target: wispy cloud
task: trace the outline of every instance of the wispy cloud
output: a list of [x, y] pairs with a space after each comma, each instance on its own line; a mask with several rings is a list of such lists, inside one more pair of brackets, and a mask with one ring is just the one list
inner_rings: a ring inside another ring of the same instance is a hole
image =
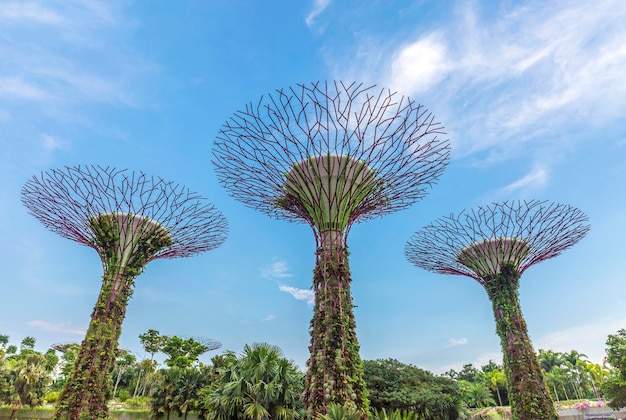
[[0, 78], [0, 93], [6, 97], [11, 97], [20, 99], [39, 100], [44, 99], [47, 95], [40, 88], [33, 84], [25, 81], [18, 77], [6, 77], [4, 78]]
[[[605, 353], [604, 344], [609, 334], [615, 334], [619, 329], [624, 328], [623, 315], [599, 320], [595, 323], [583, 324], [548, 333], [533, 340], [535, 349], [548, 349], [560, 352], [568, 352], [572, 350], [576, 350], [587, 355], [592, 362], [599, 363], [603, 360]], [[580, 343], [587, 343], [585, 348], [580, 347]]]
[[[521, 145], [545, 140], [546, 133], [555, 133], [578, 126], [585, 128], [596, 122], [626, 117], [626, 84], [622, 83], [626, 60], [626, 4], [620, 0], [602, 0], [592, 3], [583, 0], [546, 2], [531, 0], [522, 3], [510, 3], [510, 8], [503, 7], [494, 13], [482, 13], [483, 2], [469, 2], [459, 5], [450, 24], [441, 26], [433, 31], [421, 31], [404, 37], [409, 40], [399, 45], [376, 38], [372, 34], [358, 38], [363, 44], [351, 50], [368, 52], [364, 55], [357, 54], [343, 64], [331, 63], [339, 77], [348, 74], [358, 80], [384, 81], [388, 86], [418, 99], [425, 90], [429, 92], [428, 105], [447, 126], [458, 156], [479, 152], [489, 152], [490, 158], [505, 159], [532, 149]], [[565, 147], [564, 142], [585, 141], [585, 136], [561, 136], [551, 150]], [[392, 38], [398, 34], [384, 35]]]
[[434, 86], [444, 78], [450, 67], [447, 54], [447, 47], [437, 34], [432, 34], [421, 38], [412, 43], [401, 48], [396, 54], [392, 61], [388, 84], [394, 88], [407, 93], [421, 93]]
[[285, 261], [276, 261], [272, 263], [261, 268], [261, 273], [262, 277], [276, 279], [292, 277], [293, 276], [289, 272], [287, 264]]
[[[112, 129], [109, 125], [101, 126], [91, 114], [94, 107], [101, 106], [141, 108], [154, 105], [143, 99], [142, 82], [149, 83], [149, 75], [155, 74], [155, 65], [139, 54], [128, 39], [135, 27], [134, 21], [127, 17], [124, 3], [106, 2], [88, 0], [44, 1], [0, 1], [0, 37], [2, 44], [0, 51], [0, 133], [13, 141], [14, 160], [27, 159], [39, 160], [39, 150], [33, 150], [33, 139], [40, 135], [44, 124], [49, 135], [73, 125], [81, 125], [97, 131]], [[50, 153], [51, 142], [43, 142], [44, 153]]]
[[305, 301], [309, 305], [313, 305], [315, 296], [313, 290], [300, 289], [293, 287], [285, 285], [280, 285], [278, 290], [291, 294], [295, 299]]
[[273, 321], [277, 319], [278, 318], [274, 315], [270, 315], [272, 314], [269, 315], [262, 319], [262, 321], [267, 322]]
[[63, 149], [62, 143], [48, 134], [43, 134], [42, 137], [42, 141], [43, 147], [44, 149], [52, 152], [53, 151]]
[[468, 339], [466, 338], [450, 338], [448, 341], [448, 346], [452, 347], [457, 346], [465, 345], [468, 343]]
[[265, 278], [275, 280], [278, 284], [279, 291], [285, 292], [293, 296], [295, 299], [305, 301], [307, 304], [312, 305], [314, 301], [314, 292], [311, 290], [301, 289], [282, 283], [281, 279], [289, 278], [293, 277], [289, 270], [287, 262], [280, 260], [272, 263], [261, 268], [261, 275]]
[[313, 0], [313, 8], [310, 13], [306, 16], [305, 21], [307, 26], [311, 27], [314, 23], [316, 18], [328, 7], [332, 0]]
[[43, 331], [49, 332], [62, 333], [83, 336], [85, 333], [85, 331], [81, 329], [71, 328], [68, 323], [51, 323], [46, 321], [38, 320], [35, 320], [28, 322], [28, 325], [39, 329]]
[[521, 191], [529, 189], [533, 190], [544, 187], [548, 183], [549, 177], [548, 171], [544, 166], [539, 165], [535, 167], [528, 173], [519, 179], [511, 183], [500, 189], [499, 194], [505, 196], [515, 193], [519, 196]]
[[45, 7], [40, 3], [32, 1], [11, 1], [0, 4], [0, 21], [9, 22], [32, 22], [58, 25], [64, 23], [65, 19], [53, 10]]

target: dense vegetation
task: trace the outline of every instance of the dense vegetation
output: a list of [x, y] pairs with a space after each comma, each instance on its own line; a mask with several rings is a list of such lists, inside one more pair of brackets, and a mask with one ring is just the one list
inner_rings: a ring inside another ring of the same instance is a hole
[[[200, 363], [199, 357], [207, 349], [195, 339], [161, 335], [157, 330], [150, 330], [138, 338], [150, 358], [139, 360], [129, 352], [119, 351], [111, 381], [115, 404], [150, 410], [156, 418], [167, 418], [174, 413], [185, 418], [190, 412], [209, 420], [261, 420], [268, 419], [293, 420], [307, 417], [301, 399], [306, 375], [276, 347], [265, 343], [246, 345], [240, 355], [230, 351], [214, 356], [209, 364]], [[395, 419], [400, 420], [453, 419], [462, 418], [469, 410], [508, 405], [509, 395], [503, 367], [492, 361], [479, 367], [466, 363], [459, 372], [453, 369], [440, 376], [393, 359], [363, 361], [364, 377], [369, 395], [372, 418], [379, 420]], [[44, 353], [36, 351], [34, 338], [26, 337], [18, 345], [11, 345], [8, 336], [0, 334], [0, 403], [12, 408], [13, 414], [21, 408], [39, 406], [57, 401], [62, 388], [72, 371], [72, 366], [80, 347], [73, 343], [58, 345]], [[621, 330], [607, 339], [607, 365], [602, 366], [588, 361], [586, 356], [574, 350], [568, 353], [540, 350], [537, 355], [549, 389], [555, 401], [578, 399], [608, 399], [610, 406], [617, 408], [626, 406], [626, 330]], [[360, 414], [340, 405], [331, 405], [321, 420], [360, 418]], [[160, 353], [164, 360], [162, 366], [154, 359]]]

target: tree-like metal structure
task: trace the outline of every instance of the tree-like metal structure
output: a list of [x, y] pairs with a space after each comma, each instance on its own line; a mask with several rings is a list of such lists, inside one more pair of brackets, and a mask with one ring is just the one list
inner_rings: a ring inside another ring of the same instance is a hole
[[56, 351], [58, 351], [63, 354], [69, 351], [73, 348], [78, 348], [80, 347], [80, 343], [74, 342], [66, 342], [64, 343], [55, 343], [50, 346], [50, 347]]
[[22, 200], [29, 212], [43, 223], [46, 228], [64, 237], [95, 249], [101, 257], [104, 271], [100, 293], [70, 379], [62, 392], [57, 408], [56, 419], [107, 418], [107, 402], [111, 396], [111, 375], [115, 360], [121, 328], [128, 301], [133, 292], [134, 280], [144, 269], [147, 263], [155, 259], [191, 256], [217, 247], [226, 239], [227, 223], [223, 215], [203, 198], [178, 184], [145, 174], [97, 166], [77, 166], [50, 170], [32, 178], [23, 187]]
[[352, 224], [402, 209], [423, 198], [445, 168], [449, 158], [449, 142], [441, 137], [444, 129], [422, 105], [391, 91], [355, 83], [321, 83], [317, 82], [278, 90], [234, 113], [221, 129], [214, 146], [214, 163], [220, 183], [237, 199], [249, 206], [276, 218], [308, 223], [314, 232], [317, 248], [313, 284], [315, 295], [314, 314], [311, 323], [311, 342], [304, 402], [312, 415], [326, 412], [327, 405], [332, 402], [356, 408], [365, 416], [368, 405], [356, 332], [350, 288], [351, 279], [347, 255], [347, 237]]
[[204, 348], [203, 354], [210, 351], [216, 350], [222, 347], [222, 343], [214, 339], [206, 337], [200, 336], [183, 336], [182, 339], [191, 339], [203, 346]]
[[513, 418], [525, 420], [548, 419], [558, 419], [552, 399], [545, 385], [542, 372], [530, 340], [519, 302], [519, 280], [523, 272], [532, 265], [556, 256], [582, 239], [589, 232], [588, 218], [579, 210], [567, 205], [534, 200], [530, 201], [509, 201], [476, 208], [468, 212], [441, 218], [414, 234], [406, 245], [405, 254], [409, 261], [417, 266], [437, 273], [469, 276], [479, 282], [485, 289], [492, 304], [497, 333], [500, 338], [511, 403]]

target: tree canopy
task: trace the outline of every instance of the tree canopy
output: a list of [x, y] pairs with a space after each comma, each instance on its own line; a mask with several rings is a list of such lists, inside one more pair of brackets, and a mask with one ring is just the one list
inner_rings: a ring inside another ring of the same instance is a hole
[[402, 363], [394, 359], [379, 359], [375, 360], [364, 361], [364, 378], [368, 389], [371, 407], [380, 410], [407, 410], [417, 413], [419, 419], [456, 419], [462, 408], [462, 398], [460, 390], [455, 381], [449, 378], [438, 376], [412, 365]]

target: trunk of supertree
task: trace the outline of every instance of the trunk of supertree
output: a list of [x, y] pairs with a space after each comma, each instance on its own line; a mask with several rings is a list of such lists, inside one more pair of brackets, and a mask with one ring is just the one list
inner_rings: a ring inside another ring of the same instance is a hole
[[518, 420], [550, 420], [559, 418], [552, 399], [547, 389], [539, 362], [536, 356], [530, 340], [519, 302], [518, 293], [520, 275], [513, 265], [509, 264], [502, 267], [499, 277], [485, 279], [485, 286], [493, 307], [497, 333], [500, 338], [503, 354], [504, 370], [506, 374], [513, 419]]
[[90, 324], [75, 363], [71, 378], [65, 386], [58, 402], [55, 418], [72, 420], [85, 419], [103, 419], [108, 418], [108, 409], [107, 404], [112, 395], [111, 384], [111, 378], [115, 363], [122, 323], [124, 318], [128, 301], [132, 293], [134, 275], [130, 277], [114, 272], [105, 272], [102, 286], [98, 300], [93, 311]]
[[112, 394], [112, 374], [114, 369], [122, 323], [124, 319], [128, 302], [133, 292], [134, 280], [143, 270], [154, 254], [165, 246], [171, 244], [171, 238], [163, 231], [156, 230], [146, 233], [141, 228], [131, 232], [132, 224], [119, 226], [115, 216], [101, 215], [91, 219], [90, 224], [95, 233], [94, 244], [99, 251], [104, 271], [101, 290], [92, 314], [90, 323], [76, 360], [71, 378], [65, 386], [60, 396], [55, 415], [55, 419], [71, 420], [108, 418], [108, 403]]
[[311, 332], [310, 357], [307, 363], [307, 376], [303, 399], [308, 412], [313, 419], [319, 414], [325, 414], [327, 407], [332, 402], [357, 411], [366, 419], [369, 411], [369, 403], [363, 375], [363, 367], [359, 352], [350, 286], [351, 280], [347, 249], [338, 245], [318, 248], [314, 279], [315, 300], [314, 313], [311, 322]]

